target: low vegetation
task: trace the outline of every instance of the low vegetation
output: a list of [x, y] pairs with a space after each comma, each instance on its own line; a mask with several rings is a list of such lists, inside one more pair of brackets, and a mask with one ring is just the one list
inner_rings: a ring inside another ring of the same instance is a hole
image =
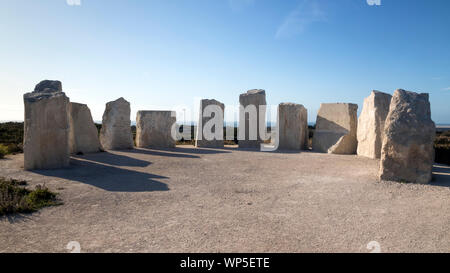
[[23, 142], [24, 125], [23, 122], [9, 122], [5, 123], [0, 123], [0, 143], [5, 144], [12, 144], [10, 143], [18, 144]]
[[9, 154], [23, 153], [23, 133], [24, 131], [23, 126], [24, 126], [22, 122], [9, 122], [7, 123], [0, 123], [0, 159]]
[[438, 163], [450, 165], [450, 131], [445, 131], [447, 132], [437, 133], [437, 134], [435, 142], [435, 150], [436, 154], [435, 161]]
[[7, 147], [1, 144], [0, 145], [0, 159], [3, 159], [8, 153]]
[[52, 192], [46, 187], [38, 184], [33, 191], [26, 188], [27, 183], [26, 181], [10, 180], [4, 178], [0, 178], [0, 216], [2, 216], [17, 213], [32, 213], [44, 207], [59, 205], [62, 203], [57, 198], [57, 194]]

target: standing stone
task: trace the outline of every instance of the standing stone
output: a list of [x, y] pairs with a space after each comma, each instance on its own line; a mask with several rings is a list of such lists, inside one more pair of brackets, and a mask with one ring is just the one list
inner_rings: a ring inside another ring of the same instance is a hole
[[431, 119], [431, 112], [428, 94], [420, 94], [399, 89], [394, 94], [390, 105], [390, 109], [385, 124], [379, 178], [383, 180], [400, 181], [423, 184], [431, 182], [432, 177], [432, 171], [434, 159], [434, 143], [436, 132], [435, 124]]
[[61, 82], [57, 81], [43, 81], [37, 85], [34, 91], [24, 95], [25, 116], [24, 129], [24, 166], [25, 170], [63, 168], [69, 166], [70, 159], [69, 144], [69, 130], [68, 109], [69, 99], [62, 91]]
[[260, 124], [264, 126], [263, 131], [266, 132], [266, 95], [265, 90], [256, 89], [254, 90], [250, 90], [243, 94], [241, 94], [239, 99], [241, 108], [240, 109], [239, 124], [238, 143], [240, 148], [260, 148], [260, 146], [263, 142], [263, 138], [260, 133]]
[[103, 115], [102, 126], [100, 134], [100, 142], [104, 149], [112, 150], [129, 149], [133, 149], [133, 139], [131, 131], [130, 118], [130, 103], [123, 98], [119, 98], [118, 100], [111, 102], [107, 103], [105, 111]]
[[313, 151], [337, 154], [355, 154], [357, 149], [357, 111], [358, 107], [356, 104], [342, 103], [326, 103], [321, 105], [318, 114], [316, 123], [316, 127], [313, 139]]
[[278, 119], [279, 141], [279, 149], [284, 150], [298, 150], [307, 149], [308, 145], [308, 134], [307, 113], [307, 109], [303, 105], [291, 103], [281, 103], [278, 107]]
[[138, 111], [136, 119], [136, 146], [140, 148], [174, 148], [176, 145], [176, 140], [172, 136], [172, 127], [176, 122], [176, 113], [172, 111]]
[[365, 99], [363, 109], [358, 121], [357, 135], [358, 143], [357, 153], [359, 156], [363, 156], [375, 159], [379, 159], [381, 156], [382, 141], [385, 121], [389, 111], [389, 108], [392, 96], [388, 94], [377, 91], [373, 91], [370, 96]]
[[[219, 148], [224, 147], [224, 136], [223, 132], [224, 122], [224, 113], [225, 105], [217, 100], [212, 100], [204, 99], [206, 100], [201, 100], [200, 104], [199, 121], [197, 127], [196, 141], [195, 144], [197, 147], [214, 148]], [[206, 128], [210, 135], [204, 134]], [[210, 110], [205, 112], [205, 109]]]
[[98, 152], [102, 150], [99, 139], [97, 127], [96, 127], [92, 118], [90, 110], [87, 105], [83, 104], [75, 103], [69, 103], [69, 116], [70, 132], [69, 136], [70, 152], [73, 154], [83, 153], [84, 154], [89, 153], [93, 153]]

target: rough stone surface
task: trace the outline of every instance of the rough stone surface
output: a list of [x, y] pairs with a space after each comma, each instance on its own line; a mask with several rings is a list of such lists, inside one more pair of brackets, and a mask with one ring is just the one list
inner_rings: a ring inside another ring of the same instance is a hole
[[249, 114], [243, 115], [242, 110], [240, 108], [239, 132], [243, 132], [243, 139], [239, 139], [238, 142], [240, 148], [260, 148], [261, 143], [263, 143], [263, 139], [260, 133], [260, 123], [264, 124], [264, 130], [265, 132], [266, 120], [266, 116], [265, 111], [260, 111], [260, 106], [266, 106], [266, 95], [265, 90], [257, 89], [253, 89], [255, 90], [250, 90], [245, 93], [240, 95], [239, 101], [241, 106], [246, 107], [253, 104], [256, 108], [256, 112], [257, 118], [256, 117], [257, 124], [253, 124], [256, 128], [256, 139], [251, 141], [250, 137], [250, 133]]
[[432, 171], [434, 159], [434, 147], [433, 145], [436, 133], [435, 125], [431, 118], [431, 112], [428, 94], [420, 94], [399, 89], [394, 94], [390, 105], [390, 109], [385, 123], [380, 170], [379, 175], [381, 180], [403, 181], [407, 182], [424, 184], [430, 182], [432, 178]]
[[100, 134], [100, 142], [104, 149], [112, 150], [131, 149], [133, 148], [133, 139], [131, 131], [130, 116], [130, 103], [123, 98], [119, 98], [118, 100], [111, 102], [107, 103], [105, 111], [103, 115], [102, 128]]
[[69, 146], [69, 129], [68, 110], [69, 98], [62, 92], [35, 92], [24, 94], [25, 117], [24, 128], [24, 167], [26, 170], [62, 168], [69, 166], [70, 157]]
[[381, 156], [382, 140], [385, 121], [389, 111], [389, 108], [392, 96], [388, 94], [377, 91], [373, 91], [370, 96], [365, 99], [362, 111], [358, 120], [357, 136], [358, 142], [357, 155], [375, 159], [379, 159]]
[[342, 103], [326, 103], [321, 105], [318, 113], [313, 140], [313, 150], [319, 152], [325, 152], [335, 154], [355, 154], [357, 149], [357, 111], [358, 107], [356, 104]]
[[87, 105], [78, 103], [69, 103], [69, 117], [70, 131], [69, 138], [70, 152], [73, 154], [81, 153], [85, 154], [98, 152], [102, 150], [101, 145], [99, 139], [97, 127], [96, 127], [92, 118], [90, 110]]
[[299, 150], [306, 149], [308, 145], [308, 134], [307, 113], [307, 109], [303, 105], [291, 103], [281, 103], [278, 107], [278, 119], [279, 139], [279, 149], [284, 150]]
[[62, 92], [62, 84], [60, 81], [44, 80], [35, 86], [35, 88], [34, 92], [37, 93], [49, 93]]
[[[203, 99], [200, 103], [199, 122], [198, 122], [196, 138], [195, 144], [197, 147], [214, 148], [219, 147], [224, 147], [224, 141], [223, 137], [224, 137], [223, 131], [224, 123], [224, 113], [225, 105], [217, 100]], [[219, 129], [214, 126], [212, 128], [212, 133], [221, 132], [221, 138], [219, 139], [208, 140], [204, 134], [204, 129], [206, 124], [212, 120], [212, 119], [216, 120], [220, 125]], [[205, 116], [204, 113], [206, 107], [212, 105], [218, 106], [221, 110], [221, 116], [217, 117], [213, 114], [209, 117]]]
[[176, 122], [176, 113], [171, 111], [138, 111], [136, 119], [136, 146], [140, 148], [173, 148], [176, 144], [176, 140], [172, 136], [172, 127]]

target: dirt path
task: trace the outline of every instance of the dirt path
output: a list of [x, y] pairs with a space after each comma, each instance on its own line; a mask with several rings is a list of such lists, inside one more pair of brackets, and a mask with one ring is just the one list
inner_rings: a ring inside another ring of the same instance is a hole
[[191, 147], [180, 147], [172, 150], [149, 150], [143, 149], [73, 157], [71, 168], [63, 170], [28, 172], [23, 171], [23, 155], [12, 156], [0, 161], [0, 176], [27, 180], [33, 185], [45, 183], [50, 189], [59, 193], [65, 205], [43, 209], [36, 214], [0, 218], [0, 252], [67, 252], [66, 245], [71, 241], [80, 242], [82, 252], [368, 252], [367, 243], [377, 240], [383, 252], [450, 252], [450, 167], [436, 167], [435, 181], [430, 185], [413, 185], [377, 182], [378, 161], [352, 156], [344, 156], [310, 153], [266, 153], [228, 148], [221, 150], [195, 149]]

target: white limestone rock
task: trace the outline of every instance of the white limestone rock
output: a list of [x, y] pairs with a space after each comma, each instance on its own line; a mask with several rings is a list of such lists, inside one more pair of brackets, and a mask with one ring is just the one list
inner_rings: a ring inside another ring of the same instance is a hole
[[172, 111], [138, 111], [136, 119], [136, 146], [140, 148], [174, 148], [176, 145], [176, 140], [172, 136], [172, 128], [176, 122], [176, 113]]
[[[266, 132], [266, 95], [265, 90], [257, 89], [253, 89], [255, 90], [250, 90], [243, 94], [241, 94], [239, 99], [241, 107], [239, 116], [238, 139], [238, 144], [240, 148], [260, 148], [260, 146], [263, 142], [264, 138], [261, 134], [261, 130], [262, 131]], [[245, 109], [249, 109], [248, 106], [252, 107], [256, 110], [253, 113], [253, 119], [248, 112], [245, 112]], [[260, 131], [260, 125], [264, 126]], [[262, 108], [259, 106], [265, 106]]]
[[131, 131], [130, 112], [130, 103], [123, 98], [120, 98], [115, 101], [110, 102], [106, 104], [106, 108], [103, 115], [102, 128], [100, 134], [100, 143], [104, 149], [111, 150], [132, 149], [134, 145]]
[[357, 149], [357, 111], [358, 107], [356, 104], [342, 103], [325, 103], [321, 105], [318, 113], [312, 146], [314, 151], [335, 154], [355, 154]]
[[385, 121], [389, 111], [389, 108], [392, 96], [388, 94], [377, 91], [373, 91], [370, 96], [365, 99], [362, 111], [358, 120], [357, 138], [358, 142], [357, 155], [377, 159], [381, 158], [381, 152], [384, 127]]
[[434, 159], [434, 142], [436, 134], [436, 129], [435, 124], [431, 119], [431, 112], [428, 93], [420, 94], [399, 89], [395, 91], [391, 101], [389, 113], [386, 120], [383, 138], [382, 152], [379, 175], [380, 180], [386, 180], [425, 184], [430, 182], [432, 178], [432, 171]]
[[[199, 121], [197, 126], [197, 130], [195, 142], [196, 147], [213, 148], [219, 148], [224, 147], [224, 135], [223, 131], [224, 125], [224, 113], [225, 105], [217, 100], [203, 99], [200, 103]], [[207, 134], [204, 133], [206, 129]]]
[[307, 113], [307, 109], [303, 105], [291, 103], [281, 103], [278, 107], [278, 124], [277, 126], [279, 134], [279, 144], [278, 148], [281, 150], [303, 150], [308, 148], [308, 134]]
[[61, 82], [57, 81], [44, 81], [36, 86], [35, 91], [24, 95], [25, 116], [24, 129], [24, 166], [25, 170], [50, 169], [63, 168], [69, 166], [70, 161], [69, 140], [69, 128], [68, 109], [69, 99], [62, 91]]
[[73, 154], [83, 153], [81, 154], [93, 153], [102, 151], [102, 148], [99, 139], [97, 127], [96, 127], [92, 118], [90, 110], [87, 105], [78, 103], [69, 103], [69, 116], [70, 132], [69, 136], [70, 152]]

